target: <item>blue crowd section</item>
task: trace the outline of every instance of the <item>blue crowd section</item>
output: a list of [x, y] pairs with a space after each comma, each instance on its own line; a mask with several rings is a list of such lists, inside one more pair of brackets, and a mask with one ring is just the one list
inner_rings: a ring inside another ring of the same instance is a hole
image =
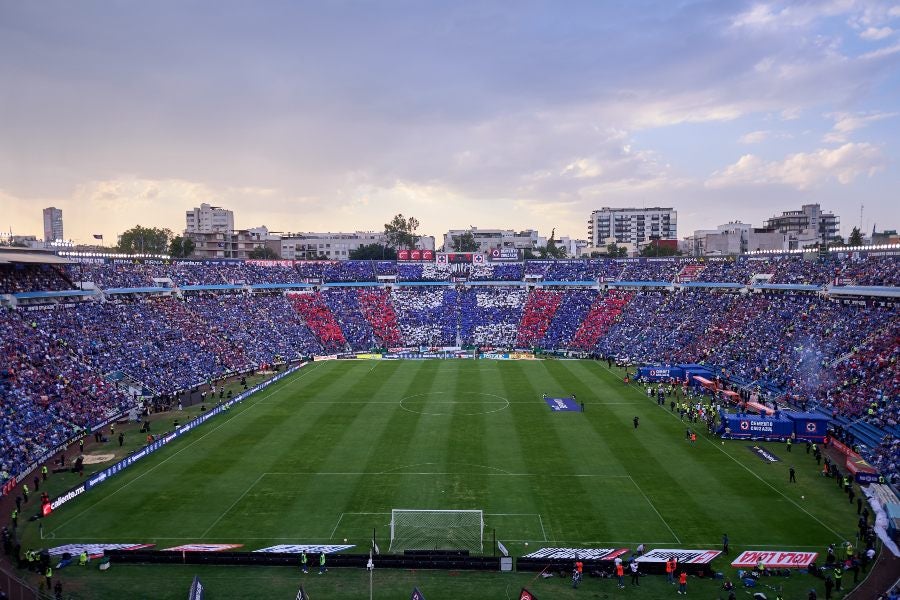
[[799, 289], [814, 290], [833, 285], [863, 289], [900, 287], [900, 250], [879, 252], [833, 252], [826, 254], [743, 255], [736, 257], [704, 257], [540, 260], [506, 263], [443, 264], [439, 262], [347, 261], [286, 261], [176, 260], [114, 258], [73, 258], [71, 263], [63, 265], [37, 264], [0, 264], [0, 294], [15, 294], [83, 289], [120, 290], [124, 289], [173, 288], [207, 291], [229, 286], [257, 288], [268, 286], [300, 287], [306, 285], [374, 285], [387, 281], [405, 284], [448, 284], [462, 281], [477, 283], [505, 283], [540, 282], [546, 285], [595, 285], [599, 283], [616, 283], [624, 287], [663, 287], [676, 284], [694, 287], [750, 286], [765, 289]]

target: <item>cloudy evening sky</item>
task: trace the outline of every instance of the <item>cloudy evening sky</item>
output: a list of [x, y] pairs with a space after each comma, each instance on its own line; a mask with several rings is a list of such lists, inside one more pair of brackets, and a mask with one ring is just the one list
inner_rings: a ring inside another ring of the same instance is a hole
[[204, 201], [234, 209], [237, 227], [265, 226], [284, 231], [379, 229], [397, 212], [419, 217], [422, 233], [438, 235], [452, 227], [535, 228], [584, 239], [590, 210], [604, 206], [675, 206], [679, 237], [735, 219], [759, 225], [769, 216], [813, 201], [841, 216], [843, 234], [859, 223], [862, 203], [864, 229], [900, 228], [900, 2], [867, 0], [832, 0], [771, 2], [703, 1], [440, 2], [391, 0], [371, 2], [0, 1], [0, 230], [42, 235], [41, 209], [52, 204], [63, 209], [67, 236], [86, 243], [94, 232], [109, 240], [135, 224], [183, 229], [184, 211]]

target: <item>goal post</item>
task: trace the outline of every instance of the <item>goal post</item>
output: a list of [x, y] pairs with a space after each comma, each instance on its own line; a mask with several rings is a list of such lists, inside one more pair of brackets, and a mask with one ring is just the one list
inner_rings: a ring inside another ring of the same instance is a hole
[[435, 510], [413, 509], [393, 509], [391, 513], [390, 532], [391, 530], [390, 551], [417, 550], [468, 550], [474, 553], [481, 553], [483, 549], [484, 517], [482, 510]]

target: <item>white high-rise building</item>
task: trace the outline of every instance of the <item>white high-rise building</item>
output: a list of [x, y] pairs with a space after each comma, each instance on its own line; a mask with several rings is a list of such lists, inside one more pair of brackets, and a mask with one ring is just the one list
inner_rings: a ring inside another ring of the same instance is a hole
[[591, 213], [588, 229], [588, 236], [592, 247], [601, 247], [613, 242], [620, 244], [631, 244], [638, 247], [655, 239], [666, 240], [677, 239], [677, 211], [671, 208], [614, 208], [604, 207]]
[[203, 203], [200, 206], [186, 212], [186, 233], [202, 233], [229, 232], [234, 230], [234, 216], [233, 211]]
[[817, 242], [824, 244], [833, 243], [839, 237], [840, 218], [832, 213], [822, 212], [820, 204], [806, 204], [798, 211], [785, 211], [779, 216], [774, 216], [767, 220], [765, 227], [782, 233], [797, 234], [805, 238], [813, 238], [813, 243]]
[[53, 242], [57, 240], [63, 240], [63, 227], [62, 210], [54, 207], [43, 208], [44, 242]]

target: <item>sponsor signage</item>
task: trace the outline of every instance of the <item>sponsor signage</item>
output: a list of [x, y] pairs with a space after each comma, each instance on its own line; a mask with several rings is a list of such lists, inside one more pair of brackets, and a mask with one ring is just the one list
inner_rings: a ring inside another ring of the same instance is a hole
[[855, 474], [855, 479], [858, 484], [863, 484], [880, 483], [880, 477], [879, 473], [875, 472], [866, 472], [860, 471]]
[[50, 503], [51, 509], [54, 510], [69, 501], [73, 499], [82, 493], [88, 488], [83, 484], [69, 491], [55, 499]]
[[236, 549], [243, 547], [243, 544], [186, 544], [168, 548], [164, 548], [163, 551], [199, 552], [219, 552]]
[[616, 557], [627, 553], [629, 549], [587, 548], [567, 548], [552, 547], [548, 548], [542, 548], [526, 555], [522, 558], [551, 559], [573, 559], [577, 557], [583, 560], [612, 560]]
[[707, 564], [721, 554], [721, 551], [713, 550], [695, 550], [673, 549], [654, 549], [637, 558], [636, 561], [640, 563], [665, 563], [670, 557], [675, 557], [679, 564]]
[[720, 431], [724, 431], [723, 437], [753, 439], [786, 439], [794, 432], [794, 422], [782, 416], [775, 417], [757, 416], [745, 414], [722, 414], [723, 419]]
[[747, 446], [747, 448], [765, 462], [772, 463], [779, 462], [780, 460], [777, 456], [767, 450], [767, 449], [755, 445], [753, 446]]
[[486, 352], [478, 354], [478, 357], [482, 359], [505, 360], [535, 360], [535, 354], [528, 352], [496, 353], [497, 352]]
[[514, 262], [519, 260], [519, 251], [514, 248], [495, 248], [490, 250], [489, 259], [493, 262]]
[[301, 544], [293, 545], [281, 544], [252, 551], [258, 553], [281, 553], [298, 554], [305, 552], [308, 554], [317, 554], [321, 553], [330, 554], [335, 553], [354, 548], [356, 546], [344, 544], [340, 545], [334, 544], [323, 545], [309, 544]]
[[397, 261], [414, 261], [421, 262], [425, 261], [430, 262], [435, 260], [435, 253], [433, 250], [407, 249], [397, 251]]
[[677, 367], [670, 367], [655, 366], [651, 367], [640, 367], [638, 370], [638, 376], [649, 381], [667, 381], [671, 379], [682, 379], [684, 376], [684, 369]]
[[484, 255], [479, 253], [465, 252], [459, 253], [436, 253], [436, 262], [439, 264], [484, 264]]
[[545, 402], [550, 406], [551, 410], [555, 412], [570, 411], [579, 412], [580, 408], [577, 402], [572, 398], [561, 398], [545, 397]]
[[78, 557], [82, 552], [86, 552], [91, 559], [101, 558], [106, 550], [123, 550], [130, 551], [148, 548], [152, 548], [155, 544], [115, 543], [77, 543], [54, 547], [48, 550], [49, 555], [54, 556], [60, 556], [67, 553], [74, 557]]
[[818, 552], [770, 551], [745, 551], [738, 556], [731, 564], [731, 566], [741, 568], [752, 568], [757, 566], [761, 562], [767, 569], [774, 568], [789, 568], [805, 569], [816, 560]]

